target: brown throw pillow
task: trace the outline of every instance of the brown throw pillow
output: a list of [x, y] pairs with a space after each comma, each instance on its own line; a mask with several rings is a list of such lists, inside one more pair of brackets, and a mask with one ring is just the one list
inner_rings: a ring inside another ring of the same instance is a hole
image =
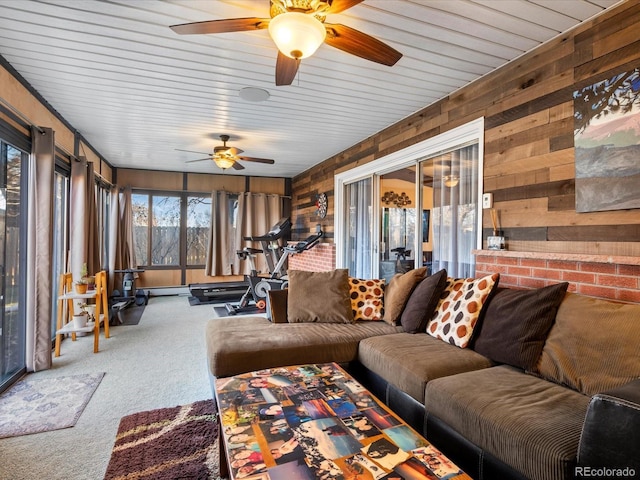
[[396, 274], [385, 288], [384, 301], [384, 313], [383, 320], [392, 325], [396, 325], [399, 320], [406, 303], [417, 284], [424, 279], [426, 272], [426, 267], [422, 267], [410, 271], [404, 274]]
[[288, 289], [283, 289], [281, 290], [268, 290], [267, 303], [267, 318], [273, 323], [288, 323], [287, 315], [288, 303]]
[[524, 369], [532, 369], [536, 364], [542, 351], [546, 339], [555, 319], [558, 307], [566, 294], [569, 283], [565, 282], [533, 290], [499, 289], [489, 301], [478, 333], [474, 340], [473, 349], [479, 353], [495, 361]]
[[412, 333], [424, 332], [428, 321], [430, 320], [440, 299], [440, 297], [447, 283], [447, 271], [443, 269], [432, 275], [427, 277], [418, 284], [409, 298], [403, 311], [400, 318], [400, 322], [405, 332]]
[[328, 272], [312, 272], [297, 270], [288, 270], [288, 298], [287, 315], [289, 323], [315, 322], [320, 323], [354, 323], [353, 314], [351, 307], [350, 290], [347, 269], [338, 269]]
[[478, 322], [484, 305], [494, 289], [498, 285], [500, 274], [496, 273], [480, 278], [448, 278], [447, 283], [433, 317], [427, 325], [426, 332], [434, 337], [461, 348], [466, 348], [469, 344], [475, 327]]
[[542, 377], [559, 384], [565, 385], [586, 395], [591, 395], [621, 386], [640, 376], [640, 356], [638, 346], [640, 342], [640, 304], [622, 304], [572, 293], [568, 293], [558, 308], [555, 322], [550, 331], [537, 366], [537, 371]]

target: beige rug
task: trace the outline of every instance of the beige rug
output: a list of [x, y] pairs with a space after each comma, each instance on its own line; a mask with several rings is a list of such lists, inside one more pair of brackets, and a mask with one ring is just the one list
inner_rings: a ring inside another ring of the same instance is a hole
[[74, 426], [104, 376], [104, 372], [90, 374], [83, 374], [53, 378], [30, 380], [28, 376], [24, 379], [19, 381], [0, 396], [0, 438], [25, 435], [66, 428]]

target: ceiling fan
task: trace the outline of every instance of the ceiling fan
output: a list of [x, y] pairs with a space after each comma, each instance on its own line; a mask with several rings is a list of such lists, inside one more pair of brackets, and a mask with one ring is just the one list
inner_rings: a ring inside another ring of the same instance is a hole
[[376, 38], [345, 25], [325, 23], [326, 14], [339, 13], [362, 2], [364, 0], [270, 0], [270, 18], [251, 17], [204, 21], [170, 26], [172, 30], [179, 34], [208, 34], [268, 29], [269, 33], [279, 50], [276, 63], [276, 86], [290, 85], [297, 73], [301, 59], [311, 56], [323, 42], [346, 52], [377, 63], [392, 66], [402, 57], [401, 53]]
[[231, 167], [238, 171], [246, 168], [237, 161], [239, 160], [267, 164], [273, 164], [276, 162], [272, 159], [268, 159], [242, 156], [238, 155], [244, 152], [243, 151], [234, 147], [230, 147], [225, 144], [230, 139], [229, 135], [219, 135], [224, 145], [216, 146], [214, 149], [213, 153], [196, 152], [188, 150], [175, 149], [178, 151], [207, 155], [209, 157], [186, 161], [189, 163], [210, 160], [214, 161], [218, 167], [224, 170]]

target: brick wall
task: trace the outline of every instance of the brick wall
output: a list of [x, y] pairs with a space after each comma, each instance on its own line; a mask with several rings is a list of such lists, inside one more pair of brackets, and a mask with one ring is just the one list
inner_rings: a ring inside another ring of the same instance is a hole
[[569, 282], [569, 291], [589, 296], [640, 304], [640, 257], [615, 257], [600, 255], [561, 254], [529, 252], [511, 252], [507, 251], [493, 252], [482, 250], [476, 252], [476, 277], [496, 272], [501, 274], [499, 286], [522, 288], [537, 288], [551, 284], [565, 281]]
[[299, 254], [290, 256], [288, 260], [288, 269], [311, 271], [319, 272], [322, 271], [330, 271], [336, 268], [335, 259], [335, 245], [332, 243], [319, 243], [314, 247]]

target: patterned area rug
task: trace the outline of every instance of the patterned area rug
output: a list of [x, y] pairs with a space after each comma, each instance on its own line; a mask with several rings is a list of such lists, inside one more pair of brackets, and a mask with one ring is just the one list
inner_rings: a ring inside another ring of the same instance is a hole
[[219, 474], [218, 427], [216, 404], [213, 400], [203, 400], [188, 405], [141, 412], [126, 416], [121, 419], [111, 457], [105, 476], [105, 480], [136, 479], [145, 480], [204, 479], [217, 479]]
[[19, 381], [7, 391], [0, 396], [0, 438], [12, 437], [66, 428], [74, 426], [104, 376], [104, 372], [90, 374], [84, 374], [54, 378], [38, 379], [31, 380], [27, 378]]

